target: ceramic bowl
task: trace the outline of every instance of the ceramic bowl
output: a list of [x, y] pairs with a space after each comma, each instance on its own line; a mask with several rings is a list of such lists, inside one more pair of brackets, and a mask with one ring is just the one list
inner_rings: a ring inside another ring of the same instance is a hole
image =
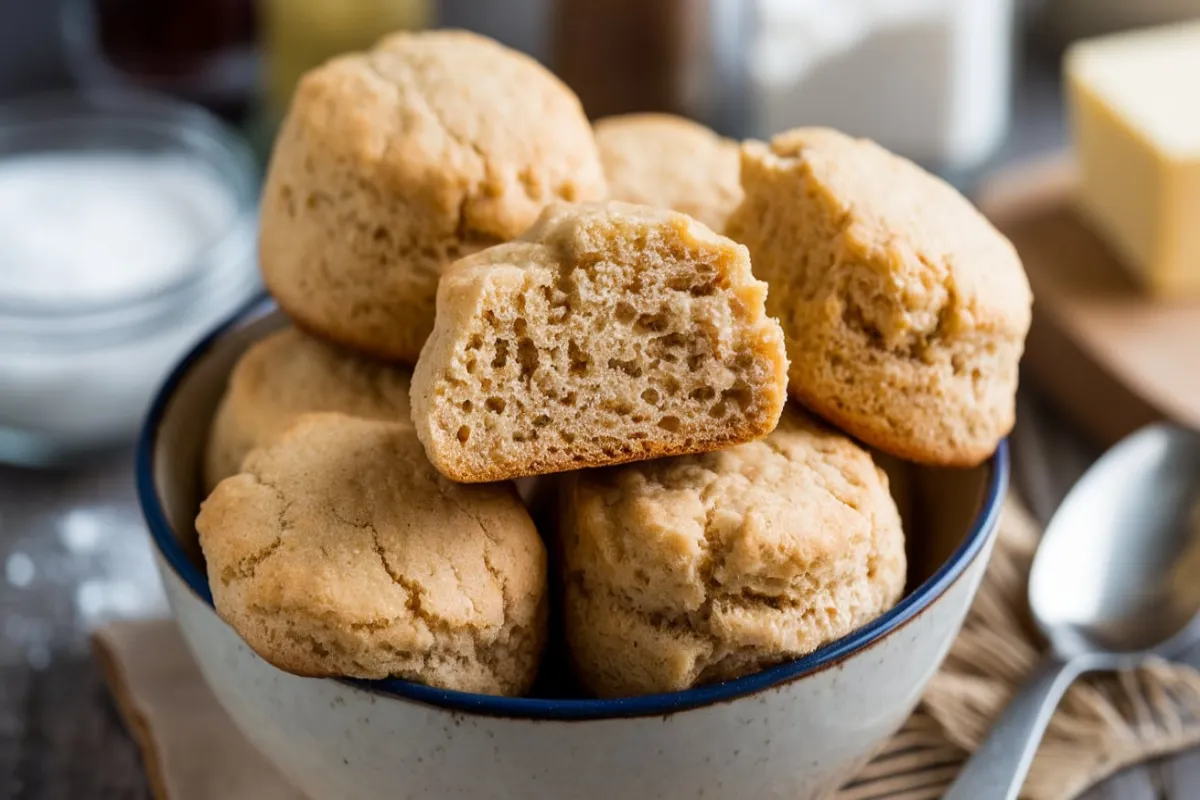
[[676, 693], [613, 700], [495, 697], [440, 690], [401, 680], [365, 681], [301, 678], [279, 671], [256, 656], [214, 612], [193, 525], [200, 499], [200, 462], [208, 425], [233, 363], [248, 345], [285, 323], [268, 301], [248, 308], [194, 349], [169, 377], [149, 415], [138, 456], [138, 488], [166, 591], [184, 636], [215, 695], [250, 741], [312, 800], [389, 797], [516, 798], [785, 797], [794, 800], [824, 796], [846, 780], [907, 717], [948, 650], [980, 582], [995, 536], [1009, 464], [1005, 445], [986, 465], [971, 471], [914, 470], [893, 476], [909, 530], [910, 587], [899, 605], [875, 621], [805, 657], [735, 680]]

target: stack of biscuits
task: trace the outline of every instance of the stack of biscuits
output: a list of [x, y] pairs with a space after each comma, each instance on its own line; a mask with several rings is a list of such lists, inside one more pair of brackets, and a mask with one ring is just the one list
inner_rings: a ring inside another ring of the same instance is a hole
[[[251, 347], [236, 366], [211, 428], [205, 471], [209, 492], [196, 521], [216, 608], [258, 654], [283, 670], [310, 676], [398, 677], [453, 690], [509, 695], [529, 693], [543, 658], [553, 596], [576, 679], [593, 696], [622, 696], [678, 690], [747, 674], [812, 651], [873, 619], [898, 601], [906, 584], [905, 535], [879, 454], [922, 464], [969, 468], [987, 459], [1013, 425], [1017, 368], [1030, 319], [1030, 292], [1015, 250], [958, 192], [913, 164], [872, 144], [828, 129], [800, 129], [739, 145], [685, 119], [638, 114], [589, 124], [574, 93], [533, 60], [471, 33], [440, 31], [389, 36], [369, 51], [337, 57], [303, 78], [277, 140], [262, 198], [260, 259], [265, 283], [292, 324]], [[535, 524], [529, 508], [540, 497], [552, 511]]]

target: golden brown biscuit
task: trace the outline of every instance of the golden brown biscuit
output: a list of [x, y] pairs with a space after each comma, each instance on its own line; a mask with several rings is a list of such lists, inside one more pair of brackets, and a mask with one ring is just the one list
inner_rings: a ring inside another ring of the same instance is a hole
[[399, 421], [410, 421], [409, 394], [410, 373], [405, 369], [364, 358], [322, 342], [292, 328], [284, 328], [253, 345], [240, 358], [230, 376], [228, 387], [215, 415], [206, 452], [205, 471], [206, 489], [210, 491], [219, 481], [238, 472], [245, 456], [254, 448], [273, 443], [301, 414], [312, 412], [339, 412], [358, 417]]
[[690, 215], [718, 232], [722, 232], [727, 218], [743, 197], [739, 179], [738, 143], [720, 136], [701, 124], [670, 114], [643, 113], [604, 118], [593, 125], [611, 199], [671, 209]]
[[457, 262], [439, 286], [437, 324], [413, 375], [413, 420], [431, 461], [445, 475], [463, 482], [487, 481], [715, 449], [760, 437], [774, 428], [786, 397], [786, 360], [779, 324], [764, 313], [765, 285], [753, 278], [745, 249], [681, 213], [615, 202], [551, 207], [519, 241], [498, 246]]
[[731, 217], [726, 232], [749, 248], [757, 276], [769, 283], [768, 310], [779, 318], [787, 337], [791, 394], [806, 405], [863, 441], [905, 459], [948, 466], [972, 466], [986, 459], [1013, 426], [1018, 367], [1030, 321], [1031, 293], [1020, 261], [1012, 245], [964, 198], [949, 185], [874, 144], [825, 129], [800, 129], [779, 135], [769, 144], [747, 142], [742, 151], [742, 180], [747, 198]]
[[281, 669], [305, 676], [400, 677], [448, 689], [509, 695], [524, 693], [533, 682], [545, 636], [546, 554], [536, 529], [509, 484], [465, 487], [447, 481], [428, 464], [410, 425], [358, 419], [336, 414], [305, 415], [276, 445], [250, 453], [242, 474], [223, 480], [202, 506], [196, 523], [217, 611], [261, 657]]
[[789, 409], [776, 430], [765, 439], [724, 451], [568, 475], [562, 527], [567, 637], [579, 673], [586, 686], [601, 696], [621, 696], [682, 690], [698, 684], [734, 678], [807, 653], [854, 630], [893, 605], [904, 591], [906, 564], [901, 523], [884, 474], [863, 448]]
[[522, 233], [550, 201], [601, 199], [606, 189], [591, 129], [574, 94], [534, 60], [477, 35], [453, 30], [390, 35], [368, 52], [341, 56], [304, 76], [276, 142], [262, 200], [260, 254], [265, 284], [296, 323], [333, 341], [384, 358], [414, 363], [433, 324], [436, 288], [443, 267], [463, 255]]

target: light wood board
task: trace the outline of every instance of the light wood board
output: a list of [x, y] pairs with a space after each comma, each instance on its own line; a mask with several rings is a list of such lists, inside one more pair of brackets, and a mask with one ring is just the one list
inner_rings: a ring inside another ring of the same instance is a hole
[[1164, 418], [1200, 429], [1200, 301], [1155, 301], [1140, 292], [1129, 274], [1074, 211], [1074, 170], [1065, 157], [1012, 168], [987, 182], [976, 197], [981, 210], [1012, 240], [1022, 258], [1034, 292], [1034, 320], [1025, 355], [1026, 373], [1091, 434], [1108, 444], [1147, 423]]

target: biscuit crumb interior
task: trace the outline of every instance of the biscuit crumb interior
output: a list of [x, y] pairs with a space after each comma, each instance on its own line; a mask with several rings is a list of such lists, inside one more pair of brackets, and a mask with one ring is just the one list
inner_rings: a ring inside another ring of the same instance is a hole
[[469, 473], [489, 473], [495, 464], [511, 476], [709, 449], [766, 434], [776, 423], [784, 395], [782, 333], [764, 313], [765, 286], [752, 278], [746, 251], [685, 217], [627, 206], [619, 213], [591, 213], [548, 220], [542, 227], [543, 243], [518, 242], [482, 254], [489, 263], [458, 273], [467, 283], [482, 282], [477, 309], [456, 339], [433, 385], [433, 423], [440, 461], [467, 461]]

